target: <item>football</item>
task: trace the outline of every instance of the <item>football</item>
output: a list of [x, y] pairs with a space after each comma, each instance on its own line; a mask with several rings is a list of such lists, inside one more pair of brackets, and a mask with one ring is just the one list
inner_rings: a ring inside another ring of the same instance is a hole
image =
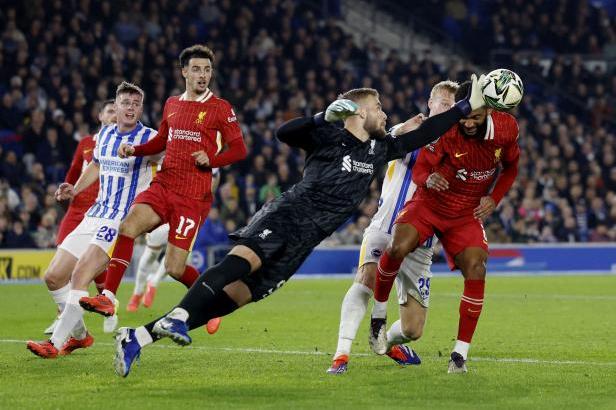
[[481, 87], [485, 102], [488, 107], [498, 110], [509, 110], [517, 106], [520, 102], [523, 96], [523, 83], [519, 76], [513, 71], [506, 69], [496, 69], [487, 74]]

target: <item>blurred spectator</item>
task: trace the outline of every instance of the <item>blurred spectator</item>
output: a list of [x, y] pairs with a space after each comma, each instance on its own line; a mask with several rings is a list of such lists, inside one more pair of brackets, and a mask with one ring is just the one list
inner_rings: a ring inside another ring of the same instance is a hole
[[11, 248], [32, 248], [36, 247], [36, 244], [28, 232], [24, 230], [23, 225], [21, 221], [14, 221], [12, 225], [12, 229], [7, 232], [6, 237], [6, 247]]

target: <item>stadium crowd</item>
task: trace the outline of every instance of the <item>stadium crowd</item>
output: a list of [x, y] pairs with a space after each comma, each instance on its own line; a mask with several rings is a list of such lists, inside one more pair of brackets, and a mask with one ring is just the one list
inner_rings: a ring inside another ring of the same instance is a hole
[[[426, 109], [430, 86], [443, 79], [467, 80], [472, 66], [454, 60], [447, 66], [438, 65], [429, 54], [405, 56], [382, 51], [372, 39], [360, 45], [337, 25], [335, 19], [322, 17], [319, 10], [292, 0], [196, 1], [134, 0], [117, 9], [112, 1], [71, 0], [71, 8], [62, 0], [38, 1], [34, 5], [13, 1], [0, 11], [0, 103], [0, 248], [53, 247], [58, 223], [65, 209], [54, 200], [53, 193], [64, 177], [79, 138], [96, 131], [96, 116], [101, 102], [113, 96], [115, 88], [123, 79], [139, 84], [147, 92], [143, 122], [157, 127], [166, 96], [179, 94], [183, 84], [175, 59], [184, 46], [204, 42], [216, 51], [214, 91], [234, 104], [250, 154], [246, 160], [223, 171], [215, 208], [203, 228], [208, 244], [226, 242], [226, 233], [242, 226], [261, 205], [287, 189], [302, 177], [303, 154], [276, 141], [272, 131], [286, 119], [323, 110], [342, 90], [362, 86], [378, 88], [390, 126]], [[501, 47], [551, 49], [552, 64], [548, 71], [535, 60], [514, 67], [522, 77], [533, 72], [562, 87], [561, 91], [585, 102], [582, 109], [567, 98], [554, 98], [545, 82], [527, 82], [527, 94], [517, 113], [522, 151], [519, 178], [497, 211], [485, 224], [490, 241], [503, 242], [616, 241], [616, 142], [613, 118], [616, 77], [613, 68], [588, 69], [580, 58], [566, 59], [549, 33], [558, 14], [549, 14], [547, 23], [528, 27], [524, 13], [515, 21], [535, 34], [536, 41], [516, 43], [515, 37], [505, 35]], [[352, 220], [327, 241], [331, 244], [357, 244], [378, 204], [380, 181], [374, 181], [371, 193]], [[616, 50], [614, 20], [607, 18], [607, 26], [593, 35], [579, 36], [580, 52], [612, 53]], [[473, 17], [457, 21], [462, 32]], [[463, 36], [465, 42], [484, 41]], [[536, 9], [537, 17], [546, 14]]]

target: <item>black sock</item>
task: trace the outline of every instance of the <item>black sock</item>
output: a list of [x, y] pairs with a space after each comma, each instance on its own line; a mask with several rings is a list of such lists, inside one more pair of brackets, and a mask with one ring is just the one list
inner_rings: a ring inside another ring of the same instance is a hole
[[[217, 295], [212, 304], [202, 311], [192, 312], [189, 317], [187, 323], [190, 330], [200, 327], [206, 324], [209, 320], [213, 318], [226, 316], [239, 308], [236, 302], [228, 296], [226, 292], [222, 291]], [[152, 338], [154, 342], [158, 341], [160, 337], [152, 331], [155, 323], [167, 315], [160, 317], [149, 323], [144, 326], [145, 328]]]
[[[178, 306], [186, 310], [189, 314], [188, 322], [190, 330], [203, 325], [212, 318], [221, 317], [232, 312], [238, 308], [237, 304], [222, 290], [226, 285], [244, 277], [250, 274], [251, 269], [250, 264], [246, 259], [235, 255], [227, 255], [220, 263], [209, 269], [201, 275], [189, 290]], [[155, 323], [165, 316], [162, 316], [149, 323], [144, 326], [155, 342], [161, 338], [152, 332]]]
[[188, 326], [190, 330], [201, 327], [207, 323], [211, 319], [225, 316], [235, 311], [239, 307], [235, 301], [228, 296], [226, 292], [221, 291], [216, 297], [212, 304], [204, 310], [191, 313], [187, 322]]
[[218, 294], [223, 293], [223, 288], [227, 285], [250, 274], [251, 269], [250, 264], [246, 259], [235, 255], [227, 255], [220, 263], [209, 269], [199, 277], [178, 305], [189, 313], [189, 318], [213, 307]]

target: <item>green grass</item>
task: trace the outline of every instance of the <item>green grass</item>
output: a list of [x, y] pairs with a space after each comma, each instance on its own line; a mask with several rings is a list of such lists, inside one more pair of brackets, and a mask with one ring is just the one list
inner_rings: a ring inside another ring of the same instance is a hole
[[[87, 322], [96, 339], [94, 347], [57, 360], [43, 360], [26, 351], [24, 340], [44, 338], [41, 332], [52, 320], [54, 307], [43, 285], [0, 286], [0, 409], [61, 409], [174, 408], [438, 408], [494, 409], [499, 408], [616, 408], [616, 276], [492, 278], [488, 281], [486, 303], [470, 353], [468, 375], [446, 375], [447, 357], [456, 335], [461, 278], [434, 278], [431, 305], [424, 337], [413, 345], [424, 361], [421, 366], [401, 368], [388, 358], [369, 355], [366, 320], [362, 323], [347, 375], [333, 376], [324, 374], [336, 344], [340, 302], [351, 280], [294, 280], [266, 300], [247, 307], [223, 320], [220, 332], [211, 337], [201, 330], [193, 331], [193, 346], [180, 349], [166, 340], [144, 349], [140, 363], [125, 380], [116, 376], [112, 368], [113, 348], [111, 336], [102, 333], [102, 319], [88, 313]], [[121, 310], [121, 324], [134, 326], [151, 320], [180, 299], [184, 289], [174, 283], [163, 284], [153, 308], [130, 315]], [[125, 284], [119, 297], [126, 303], [131, 284]], [[390, 304], [390, 320], [397, 315], [393, 299]]]

